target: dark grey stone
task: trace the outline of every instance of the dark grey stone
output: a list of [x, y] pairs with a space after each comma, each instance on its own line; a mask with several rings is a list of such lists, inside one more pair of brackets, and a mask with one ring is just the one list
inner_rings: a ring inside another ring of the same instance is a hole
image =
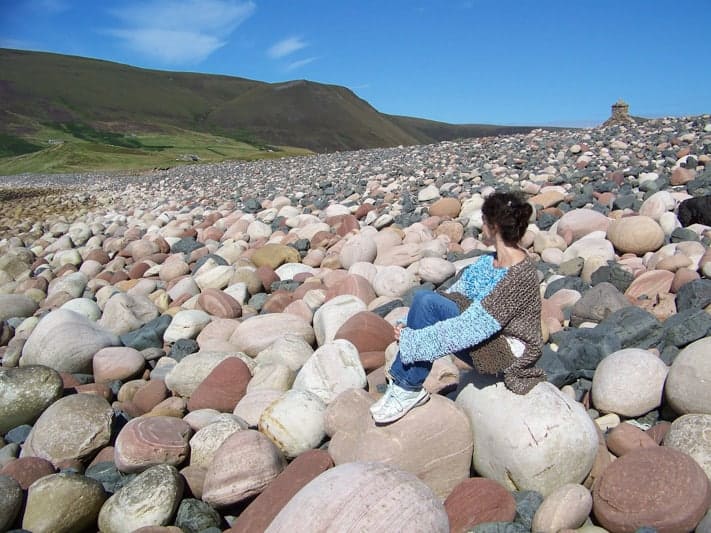
[[131, 347], [139, 351], [149, 348], [162, 348], [163, 344], [163, 335], [172, 320], [171, 315], [162, 315], [147, 323], [139, 329], [120, 335], [121, 342], [126, 346]]
[[711, 329], [711, 317], [706, 311], [699, 309], [686, 309], [666, 319], [662, 327], [664, 332], [663, 341], [667, 344], [682, 348], [694, 341], [706, 336]]
[[92, 374], [77, 373], [73, 373], [75, 374], [72, 374], [73, 378], [79, 382], [81, 384], [86, 384], [93, 383], [94, 379]]
[[243, 202], [243, 210], [248, 213], [255, 213], [261, 210], [261, 202], [254, 198], [249, 198]]
[[633, 347], [645, 349], [657, 346], [661, 340], [663, 335], [662, 325], [656, 317], [647, 311], [635, 306], [628, 306], [612, 313], [594, 329], [606, 334], [610, 333], [618, 338], [621, 344], [621, 348], [629, 348]]
[[617, 288], [619, 292], [624, 294], [634, 279], [633, 274], [618, 264], [614, 262], [601, 267], [594, 271], [591, 276], [591, 282], [593, 286], [606, 282], [610, 283]]
[[560, 358], [558, 354], [554, 351], [546, 344], [543, 348], [542, 357], [537, 361], [537, 366], [541, 368], [546, 372], [547, 380], [558, 387], [571, 383], [575, 380], [575, 372]]
[[293, 243], [293, 246], [300, 252], [304, 251], [308, 251], [310, 248], [310, 242], [309, 240], [304, 238], [305, 239], [299, 239]]
[[676, 243], [690, 241], [699, 241], [699, 237], [696, 232], [687, 228], [675, 228], [670, 237], [670, 243]]
[[552, 214], [547, 212], [541, 212], [538, 217], [537, 224], [540, 229], [547, 230], [559, 219]]
[[678, 291], [676, 297], [676, 304], [678, 312], [690, 309], [703, 309], [711, 303], [711, 280], [705, 279], [698, 279], [684, 284]]
[[4, 439], [7, 443], [15, 443], [20, 444], [24, 443], [32, 428], [32, 425], [24, 424], [13, 428], [5, 434]]
[[618, 210], [629, 209], [633, 208], [636, 201], [636, 197], [632, 194], [622, 195], [617, 196], [613, 202], [613, 208]]
[[529, 532], [532, 528], [532, 524], [534, 516], [544, 499], [543, 495], [537, 491], [527, 490], [522, 491], [515, 491], [512, 493], [516, 502], [516, 513], [514, 521], [524, 527]]
[[113, 462], [106, 462], [98, 463], [87, 468], [84, 474], [87, 477], [99, 481], [107, 492], [114, 493], [136, 476], [136, 474], [125, 474], [121, 473]]
[[204, 246], [204, 244], [197, 242], [195, 238], [189, 237], [185, 237], [174, 243], [171, 247], [171, 253], [180, 253], [189, 254], [193, 251]]
[[401, 299], [396, 299], [380, 306], [371, 311], [379, 316], [384, 317], [394, 309], [400, 307], [405, 306]]
[[181, 360], [186, 356], [190, 354], [195, 353], [199, 350], [199, 345], [196, 340], [192, 339], [179, 339], [172, 345], [170, 349], [169, 356], [177, 361]]
[[581, 297], [574, 305], [571, 311], [571, 325], [577, 327], [583, 322], [588, 321], [599, 322], [603, 320], [613, 312], [631, 305], [625, 296], [613, 285], [607, 282], [603, 282], [592, 287], [583, 293]]
[[551, 335], [551, 340], [558, 345], [558, 356], [575, 377], [591, 378], [600, 361], [608, 355], [622, 348], [621, 341], [615, 332], [598, 326], [594, 328], [580, 328], [564, 330]]
[[252, 295], [248, 301], [248, 305], [252, 307], [259, 312], [262, 308], [268, 297], [268, 294], [263, 292]]
[[187, 498], [182, 501], [178, 509], [175, 521], [175, 526], [180, 527], [184, 533], [199, 533], [209, 528], [219, 527], [221, 523], [220, 515], [211, 507], [206, 503], [198, 499]]
[[270, 291], [273, 292], [280, 290], [290, 292], [294, 292], [302, 283], [291, 280], [279, 280], [272, 283], [270, 287]]
[[564, 289], [570, 289], [575, 290], [581, 293], [585, 292], [590, 286], [579, 277], [565, 276], [549, 283], [544, 294], [545, 298], [548, 298], [554, 294], [559, 290]]
[[681, 350], [681, 349], [675, 346], [671, 345], [666, 345], [668, 346], [664, 346], [660, 353], [660, 357], [664, 363], [670, 367], [674, 360]]
[[214, 261], [217, 265], [224, 266], [228, 266], [229, 263], [222, 257], [218, 255], [214, 254], [209, 254], [202, 257], [196, 261], [194, 266], [192, 267], [191, 272], [193, 274], [199, 270], [199, 268], [203, 266], [206, 262], [210, 260]]

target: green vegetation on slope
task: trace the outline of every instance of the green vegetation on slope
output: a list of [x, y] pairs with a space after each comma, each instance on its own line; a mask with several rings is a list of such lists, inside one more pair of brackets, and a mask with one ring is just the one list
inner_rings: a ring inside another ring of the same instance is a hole
[[27, 141], [14, 135], [0, 133], [0, 158], [30, 153], [38, 151], [42, 149], [42, 147], [36, 144]]
[[[100, 60], [47, 53], [0, 49], [0, 145], [0, 172], [20, 172], [144, 168], [175, 165], [176, 152], [197, 153], [200, 159], [269, 157], [303, 152], [273, 148], [277, 146], [299, 147], [317, 152], [431, 143], [443, 140], [511, 132], [513, 128], [492, 126], [454, 125], [406, 117], [389, 116], [379, 112], [347, 88], [300, 80], [274, 84], [228, 76], [148, 70]], [[214, 146], [206, 138], [226, 139], [226, 146]], [[149, 142], [142, 138], [150, 134], [162, 137]], [[527, 132], [533, 128], [517, 128]]]
[[58, 173], [91, 171], [136, 170], [143, 170], [155, 168], [167, 168], [180, 165], [231, 160], [249, 160], [309, 154], [307, 150], [289, 147], [282, 147], [266, 150], [228, 138], [194, 132], [176, 130], [171, 133], [146, 133], [136, 134], [128, 139], [134, 141], [136, 147], [120, 146], [75, 138], [71, 140], [57, 140], [42, 150], [13, 157], [0, 158], [0, 175], [7, 175], [27, 173]]

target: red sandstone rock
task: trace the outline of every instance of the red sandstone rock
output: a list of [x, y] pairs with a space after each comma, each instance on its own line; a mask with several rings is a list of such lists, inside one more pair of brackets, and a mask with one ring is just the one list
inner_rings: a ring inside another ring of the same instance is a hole
[[207, 470], [205, 468], [194, 466], [187, 466], [180, 471], [180, 473], [183, 477], [185, 479], [186, 485], [193, 497], [201, 500], [203, 487]]
[[359, 220], [363, 218], [371, 211], [375, 209], [375, 207], [371, 204], [361, 204], [356, 210], [354, 216]]
[[114, 455], [115, 451], [113, 446], [108, 446], [101, 449], [94, 458], [89, 465], [90, 467], [99, 463], [104, 462], [112, 462], [113, 464], [114, 459]]
[[621, 423], [610, 431], [606, 437], [606, 444], [608, 449], [614, 454], [619, 457], [624, 455], [629, 452], [643, 448], [657, 447], [658, 445], [650, 436], [640, 429], [628, 423]]
[[337, 215], [326, 219], [325, 222], [334, 229], [336, 234], [342, 237], [354, 230], [361, 228], [355, 215]]
[[293, 302], [293, 294], [286, 291], [281, 290], [274, 293], [267, 299], [263, 305], [262, 310], [265, 313], [282, 313], [288, 305]]
[[10, 462], [0, 469], [0, 475], [8, 476], [16, 480], [23, 490], [27, 490], [30, 485], [39, 478], [56, 473], [55, 469], [51, 462], [45, 459], [38, 457], [21, 457]]
[[361, 363], [367, 373], [372, 371], [381, 367], [385, 364], [385, 351], [368, 351], [366, 352], [360, 352], [359, 355]]
[[149, 412], [158, 404], [169, 396], [169, 392], [163, 380], [154, 379], [150, 381], [135, 392], [131, 401], [141, 415], [142, 414]]
[[110, 261], [110, 257], [106, 252], [101, 249], [94, 249], [89, 252], [85, 258], [85, 261], [91, 260], [96, 261], [101, 264], [104, 265]]
[[326, 301], [341, 295], [348, 294], [356, 296], [363, 301], [366, 305], [376, 298], [376, 293], [368, 280], [357, 274], [347, 274], [340, 282], [329, 287], [326, 293]]
[[656, 443], [661, 445], [666, 434], [671, 427], [671, 422], [665, 421], [661, 421], [656, 424], [646, 431], [646, 434]]
[[448, 516], [452, 533], [463, 533], [478, 524], [488, 522], [508, 522], [514, 519], [516, 512], [516, 503], [511, 493], [497, 481], [484, 478], [471, 478], [465, 480], [455, 487], [445, 501], [444, 506]]
[[239, 516], [228, 531], [232, 533], [251, 533], [259, 531], [264, 531], [281, 510], [302, 487], [322, 473], [333, 466], [333, 462], [327, 452], [322, 450], [310, 450], [303, 453], [293, 460], [285, 470], [274, 479], [270, 484]]
[[75, 387], [76, 392], [78, 393], [95, 394], [102, 397], [110, 402], [113, 396], [113, 393], [110, 387], [105, 383], [89, 383], [87, 384], [79, 385]]
[[699, 273], [695, 271], [688, 268], [679, 268], [674, 274], [674, 278], [671, 285], [670, 292], [675, 294], [685, 285], [690, 282], [700, 278]]
[[243, 361], [235, 357], [229, 357], [217, 365], [195, 390], [189, 400], [187, 406], [190, 411], [206, 408], [211, 408], [223, 412], [231, 413], [241, 398], [245, 395], [247, 386], [251, 377], [249, 369]]
[[696, 175], [696, 171], [680, 167], [676, 167], [672, 172], [670, 180], [671, 185], [674, 186], [684, 185], [688, 183], [694, 179]]
[[114, 460], [118, 469], [123, 472], [140, 472], [152, 466], [160, 464], [180, 465], [189, 455], [189, 440], [192, 435], [192, 430], [188, 424], [181, 419], [168, 416], [154, 416], [150, 417], [133, 419], [124, 426], [116, 438]]
[[151, 265], [145, 262], [141, 261], [141, 262], [135, 264], [129, 269], [128, 275], [130, 279], [137, 279], [142, 278], [146, 271], [148, 271], [151, 267]]
[[266, 292], [271, 292], [270, 286], [274, 282], [279, 281], [279, 277], [274, 271], [274, 269], [268, 266], [261, 266], [256, 269], [256, 274], [260, 280]]
[[237, 300], [228, 294], [216, 288], [205, 288], [198, 297], [198, 304], [200, 308], [209, 314], [221, 318], [240, 318], [242, 311], [241, 306]]
[[655, 528], [659, 533], [675, 533], [693, 530], [711, 505], [711, 484], [703, 470], [690, 456], [674, 449], [659, 446], [630, 452], [612, 463], [603, 473], [593, 488], [593, 512], [600, 525], [609, 531], [632, 532], [643, 526]]
[[336, 332], [335, 339], [345, 339], [354, 344], [360, 353], [367, 352], [384, 352], [388, 345], [395, 340], [394, 330], [391, 324], [375, 313], [368, 311], [362, 311], [349, 318]]

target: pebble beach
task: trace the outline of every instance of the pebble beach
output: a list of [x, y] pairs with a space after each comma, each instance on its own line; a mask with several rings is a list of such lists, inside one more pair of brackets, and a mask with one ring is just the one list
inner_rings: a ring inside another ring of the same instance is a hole
[[[711, 195], [711, 115], [614, 122], [590, 129], [539, 129], [523, 134], [280, 159], [187, 166], [141, 173], [0, 177], [0, 532], [210, 533], [385, 531], [506, 533], [533, 532], [711, 532], [711, 226], [679, 216], [682, 201]], [[500, 377], [479, 375], [464, 361], [448, 356], [437, 361], [425, 385], [433, 396], [394, 424], [376, 427], [367, 409], [384, 391], [387, 366], [398, 350], [392, 325], [406, 315], [415, 291], [446, 287], [460, 270], [490, 250], [479, 239], [483, 198], [495, 191], [519, 191], [535, 208], [523, 243], [537, 267], [542, 299], [543, 367], [549, 380], [522, 396], [508, 390]]]

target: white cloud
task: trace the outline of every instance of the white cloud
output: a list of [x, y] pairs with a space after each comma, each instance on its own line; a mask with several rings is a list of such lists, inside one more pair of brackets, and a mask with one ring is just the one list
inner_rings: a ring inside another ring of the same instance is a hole
[[291, 71], [296, 70], [309, 64], [317, 59], [316, 57], [309, 57], [311, 58], [307, 58], [290, 63], [286, 68], [287, 71]]
[[230, 0], [150, 0], [148, 1], [112, 10], [111, 14], [122, 22], [120, 27], [110, 29], [104, 32], [121, 40], [126, 47], [136, 52], [168, 64], [199, 63], [216, 50], [225, 45], [230, 34], [238, 26], [253, 14], [256, 6], [252, 1], [241, 2]]
[[198, 63], [225, 44], [222, 40], [210, 35], [187, 31], [152, 29], [132, 29], [130, 30], [110, 30], [110, 34], [124, 41], [126, 46], [135, 52], [151, 56], [167, 64], [192, 63]]
[[268, 49], [267, 54], [272, 58], [278, 59], [293, 53], [294, 52], [306, 47], [308, 45], [299, 37], [289, 37], [278, 42]]

